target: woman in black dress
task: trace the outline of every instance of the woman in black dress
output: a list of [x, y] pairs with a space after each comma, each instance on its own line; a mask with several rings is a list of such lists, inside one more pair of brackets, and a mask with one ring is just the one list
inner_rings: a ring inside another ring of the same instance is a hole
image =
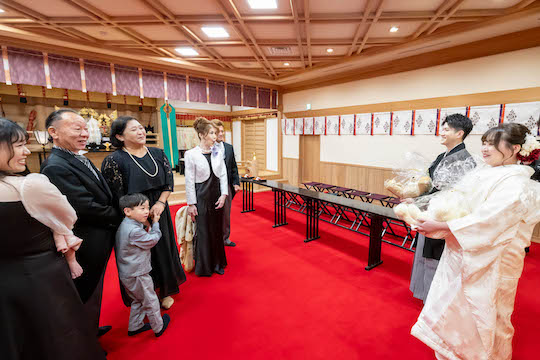
[[85, 311], [75, 286], [66, 260], [56, 249], [52, 232], [69, 234], [76, 219], [75, 212], [66, 199], [55, 186], [50, 183], [46, 176], [39, 174], [20, 176], [14, 175], [25, 171], [26, 158], [30, 153], [26, 147], [27, 132], [13, 122], [0, 117], [0, 217], [2, 221], [2, 248], [0, 255], [0, 360], [51, 359], [60, 360], [83, 359], [88, 360], [105, 359], [104, 352], [100, 347], [87, 319]]
[[199, 276], [211, 276], [214, 272], [223, 275], [227, 264], [224, 247], [222, 231], [223, 208], [228, 191], [226, 166], [224, 160], [224, 154], [213, 146], [217, 137], [217, 130], [211, 122], [204, 118], [197, 118], [193, 125], [197, 132], [200, 139], [200, 145], [190, 150], [185, 153], [185, 178], [187, 202], [189, 206], [188, 213], [195, 222], [196, 228], [194, 240], [195, 274]]
[[[104, 159], [102, 166], [102, 173], [113, 193], [117, 204], [120, 197], [127, 194], [142, 193], [150, 199], [150, 217], [154, 214], [161, 216], [159, 221], [162, 237], [155, 247], [151, 251], [152, 277], [163, 307], [168, 309], [174, 302], [170, 295], [179, 293], [179, 285], [186, 281], [186, 277], [181, 265], [170, 212], [167, 200], [173, 189], [174, 182], [172, 170], [168, 159], [162, 149], [146, 147], [146, 132], [143, 126], [134, 118], [127, 116], [123, 116], [116, 119], [111, 126], [111, 142], [118, 150]], [[121, 286], [124, 303], [129, 307], [130, 301]]]

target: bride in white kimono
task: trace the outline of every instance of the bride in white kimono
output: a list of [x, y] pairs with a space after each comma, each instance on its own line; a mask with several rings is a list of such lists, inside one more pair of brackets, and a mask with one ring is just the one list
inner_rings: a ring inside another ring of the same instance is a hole
[[446, 222], [422, 221], [417, 230], [424, 234], [446, 232], [446, 245], [424, 307], [410, 333], [435, 350], [437, 359], [495, 360], [512, 358], [512, 341], [514, 330], [511, 321], [518, 284], [524, 266], [525, 248], [529, 246], [534, 226], [540, 219], [540, 184], [529, 179], [534, 172], [530, 167], [517, 164], [524, 147], [534, 140], [525, 126], [518, 124], [503, 124], [486, 132], [482, 137], [482, 154], [487, 166], [468, 174], [456, 187], [464, 193], [471, 211], [464, 217]]

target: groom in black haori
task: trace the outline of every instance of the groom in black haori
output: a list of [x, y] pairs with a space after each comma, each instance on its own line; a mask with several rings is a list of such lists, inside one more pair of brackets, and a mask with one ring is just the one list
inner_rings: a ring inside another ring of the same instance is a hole
[[[459, 114], [448, 115], [442, 123], [440, 132], [441, 144], [447, 148], [447, 151], [439, 155], [429, 168], [429, 175], [434, 185], [432, 189], [427, 195], [430, 195], [440, 190], [437, 186], [441, 179], [437, 170], [441, 167], [449, 168], [449, 165], [458, 161], [463, 161], [471, 157], [465, 147], [464, 140], [474, 127], [469, 117]], [[411, 277], [410, 289], [413, 293], [414, 297], [425, 301], [439, 262], [445, 246], [445, 239], [433, 239], [424, 237], [424, 235], [418, 234], [418, 239]], [[454, 174], [452, 181], [457, 181], [460, 174]], [[448, 183], [445, 185], [452, 185]]]
[[77, 260], [83, 269], [83, 274], [74, 280], [75, 284], [91, 325], [99, 336], [110, 330], [111, 326], [104, 326], [98, 329], [103, 288], [103, 280], [107, 263], [111, 253], [117, 228], [121, 220], [120, 214], [113, 205], [113, 196], [105, 180], [99, 171], [87, 157], [80, 155], [80, 151], [85, 149], [89, 135], [86, 122], [76, 111], [69, 109], [60, 109], [50, 114], [46, 120], [45, 125], [54, 145], [50, 155], [41, 167], [41, 171], [67, 198], [69, 202], [76, 212], [78, 219], [74, 226], [73, 233], [84, 241], [76, 254]]

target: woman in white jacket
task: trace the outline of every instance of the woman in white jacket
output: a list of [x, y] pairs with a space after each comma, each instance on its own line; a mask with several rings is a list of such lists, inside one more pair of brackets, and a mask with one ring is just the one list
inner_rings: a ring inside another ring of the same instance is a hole
[[217, 136], [217, 129], [206, 118], [197, 118], [193, 125], [200, 139], [200, 145], [190, 150], [185, 153], [185, 182], [189, 216], [195, 221], [196, 231], [194, 242], [195, 274], [199, 276], [211, 276], [214, 272], [223, 275], [227, 264], [222, 233], [222, 226], [223, 208], [228, 191], [226, 167], [223, 154], [214, 146]]

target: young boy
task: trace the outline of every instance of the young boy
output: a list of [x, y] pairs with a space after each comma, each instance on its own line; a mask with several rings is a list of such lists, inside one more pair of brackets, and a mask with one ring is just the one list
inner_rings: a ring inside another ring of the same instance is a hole
[[[159, 226], [159, 216], [154, 215], [152, 227], [148, 233], [145, 229], [143, 224], [147, 221], [149, 214], [149, 200], [145, 195], [137, 193], [124, 196], [119, 200], [120, 207], [126, 216], [122, 222], [116, 234], [115, 252], [119, 277], [127, 293], [132, 300], [128, 330], [128, 336], [132, 336], [148, 330], [152, 329], [157, 337], [161, 336], [166, 329], [170, 320], [169, 315], [165, 314], [161, 317], [159, 300], [154, 290], [154, 285], [150, 275], [151, 267], [151, 250], [157, 243], [162, 236]], [[145, 316], [149, 318], [149, 323], [143, 323]]]

